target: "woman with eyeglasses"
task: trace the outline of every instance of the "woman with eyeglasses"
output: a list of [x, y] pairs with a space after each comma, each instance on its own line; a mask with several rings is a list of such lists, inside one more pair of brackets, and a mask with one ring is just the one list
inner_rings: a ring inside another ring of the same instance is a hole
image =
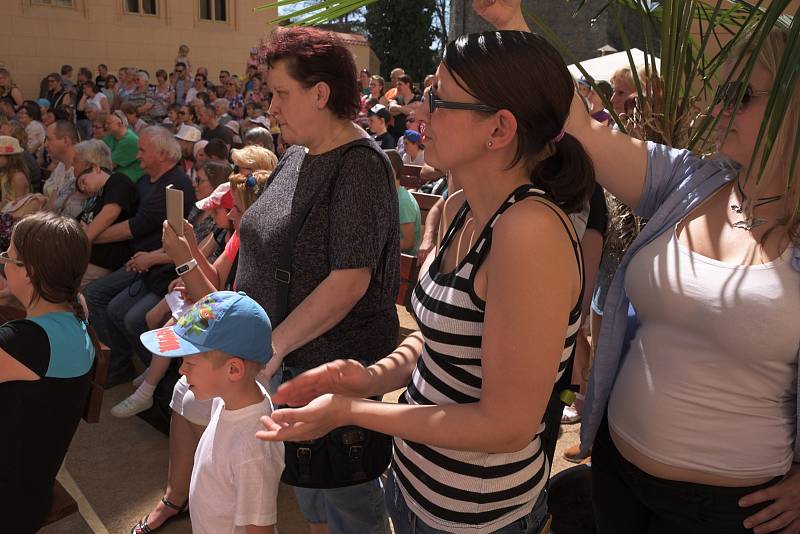
[[[800, 180], [788, 178], [793, 164], [798, 166], [797, 139], [800, 122], [800, 82], [794, 79], [788, 108], [760, 180], [756, 166], [749, 170], [750, 159], [762, 160], [755, 147], [781, 58], [791, 50], [789, 32], [776, 26], [766, 37], [749, 78], [741, 81], [736, 61], [749, 59], [748, 37], [733, 51], [720, 79], [734, 80], [719, 87], [716, 108], [719, 157], [703, 160], [688, 152], [636, 140], [591, 122], [576, 98], [567, 129], [588, 148], [603, 186], [650, 221], [624, 256], [610, 287], [583, 419], [581, 442], [585, 453], [592, 446], [593, 495], [599, 534], [622, 534], [648, 532], [713, 533], [800, 533], [800, 449], [797, 390], [800, 349]], [[479, 3], [479, 13], [502, 28], [524, 26], [518, 2]]]
[[71, 105], [71, 94], [63, 89], [60, 73], [51, 73], [47, 78], [47, 87], [46, 98], [50, 103], [50, 109], [63, 108], [69, 108]]
[[76, 220], [48, 213], [37, 213], [21, 220], [14, 229], [8, 250], [0, 253], [0, 262], [11, 293], [25, 306], [25, 318], [8, 322], [0, 326], [0, 398], [9, 430], [0, 442], [0, 505], [4, 532], [25, 533], [37, 532], [48, 516], [52, 503], [54, 482], [85, 408], [91, 385], [90, 374], [98, 345], [87, 323], [83, 307], [79, 301], [79, 285], [89, 260], [89, 242]]
[[[447, 45], [435, 84], [427, 91], [415, 115], [421, 121], [428, 164], [449, 170], [464, 188], [447, 201], [460, 208], [447, 221], [448, 228], [437, 256], [428, 255], [412, 299], [420, 330], [407, 338], [395, 351], [368, 368], [352, 360], [338, 360], [316, 368], [283, 385], [273, 397], [277, 403], [304, 408], [275, 410], [257, 437], [268, 440], [307, 440], [343, 425], [357, 425], [395, 436], [393, 466], [386, 486], [386, 502], [397, 534], [460, 532], [539, 533], [546, 521], [547, 507], [544, 490], [550, 467], [541, 436], [546, 405], [574, 349], [574, 335], [580, 325], [583, 268], [579, 243], [567, 213], [580, 211], [594, 184], [592, 164], [578, 141], [563, 130], [570, 107], [573, 81], [558, 52], [540, 37], [517, 31], [469, 34]], [[364, 399], [404, 387], [408, 388], [398, 405]]]

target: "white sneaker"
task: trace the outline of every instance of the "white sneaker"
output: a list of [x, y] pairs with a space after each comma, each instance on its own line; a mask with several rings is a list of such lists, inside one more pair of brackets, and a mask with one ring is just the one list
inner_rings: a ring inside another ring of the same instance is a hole
[[135, 395], [131, 395], [119, 403], [111, 409], [111, 414], [116, 417], [121, 418], [125, 418], [133, 416], [152, 407], [153, 403], [153, 398], [149, 397], [145, 399], [140, 398]]
[[137, 388], [144, 382], [147, 372], [147, 368], [145, 371], [138, 376], [132, 381], [132, 385]]

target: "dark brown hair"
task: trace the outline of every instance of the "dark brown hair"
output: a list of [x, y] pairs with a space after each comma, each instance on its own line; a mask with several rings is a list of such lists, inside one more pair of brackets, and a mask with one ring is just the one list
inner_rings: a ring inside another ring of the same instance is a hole
[[215, 188], [228, 180], [232, 171], [232, 167], [227, 162], [212, 160], [206, 160], [198, 163], [196, 167], [196, 171], [201, 171], [205, 172], [210, 184]]
[[397, 150], [393, 149], [383, 149], [388, 158], [395, 175], [395, 179], [399, 180], [402, 174], [403, 170], [403, 163], [402, 158]]
[[21, 219], [14, 227], [12, 241], [17, 252], [18, 258], [22, 262], [33, 287], [32, 302], [40, 299], [53, 303], [71, 303], [79, 319], [86, 320], [83, 308], [78, 302], [78, 294], [81, 282], [89, 263], [90, 253], [90, 243], [85, 233], [75, 219], [59, 216], [49, 212], [40, 212]]
[[266, 45], [266, 64], [272, 69], [277, 61], [287, 61], [287, 70], [291, 76], [305, 87], [309, 88], [320, 82], [326, 83], [330, 89], [330, 95], [326, 106], [338, 117], [346, 119], [354, 119], [360, 109], [360, 91], [356, 74], [357, 70], [352, 54], [335, 34], [314, 28], [305, 27], [277, 28]]
[[555, 49], [544, 39], [534, 34], [518, 31], [490, 31], [461, 36], [446, 47], [442, 63], [454, 77], [460, 87], [480, 102], [494, 108], [511, 111], [517, 122], [517, 149], [509, 168], [526, 159], [534, 163], [531, 172], [531, 183], [544, 190], [566, 213], [581, 211], [594, 186], [595, 176], [590, 158], [578, 140], [568, 134], [561, 135], [567, 118], [574, 93], [574, 83], [564, 61]]

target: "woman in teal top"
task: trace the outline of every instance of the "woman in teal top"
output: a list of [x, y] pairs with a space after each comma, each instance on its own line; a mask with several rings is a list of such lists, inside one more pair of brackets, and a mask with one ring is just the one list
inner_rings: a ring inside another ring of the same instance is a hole
[[90, 374], [95, 356], [95, 346], [78, 299], [78, 289], [89, 260], [90, 246], [85, 234], [75, 220], [48, 213], [40, 213], [23, 218], [14, 229], [8, 251], [0, 253], [0, 261], [11, 292], [26, 308], [26, 318], [0, 325], [0, 404], [3, 410], [3, 423], [7, 431], [0, 441], [0, 515], [3, 532], [26, 534], [36, 532], [47, 517], [51, 506], [54, 481], [85, 408], [90, 388]]

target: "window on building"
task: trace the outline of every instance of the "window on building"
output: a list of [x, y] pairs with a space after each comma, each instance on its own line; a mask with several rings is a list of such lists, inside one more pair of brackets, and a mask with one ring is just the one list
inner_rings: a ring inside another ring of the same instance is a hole
[[125, 7], [127, 12], [148, 15], [157, 15], [157, 0], [125, 0]]
[[228, 11], [227, 0], [200, 0], [200, 17], [203, 20], [218, 21], [224, 22], [228, 20]]
[[33, 4], [44, 5], [56, 6], [69, 7], [74, 7], [74, 0], [33, 0], [32, 2]]

